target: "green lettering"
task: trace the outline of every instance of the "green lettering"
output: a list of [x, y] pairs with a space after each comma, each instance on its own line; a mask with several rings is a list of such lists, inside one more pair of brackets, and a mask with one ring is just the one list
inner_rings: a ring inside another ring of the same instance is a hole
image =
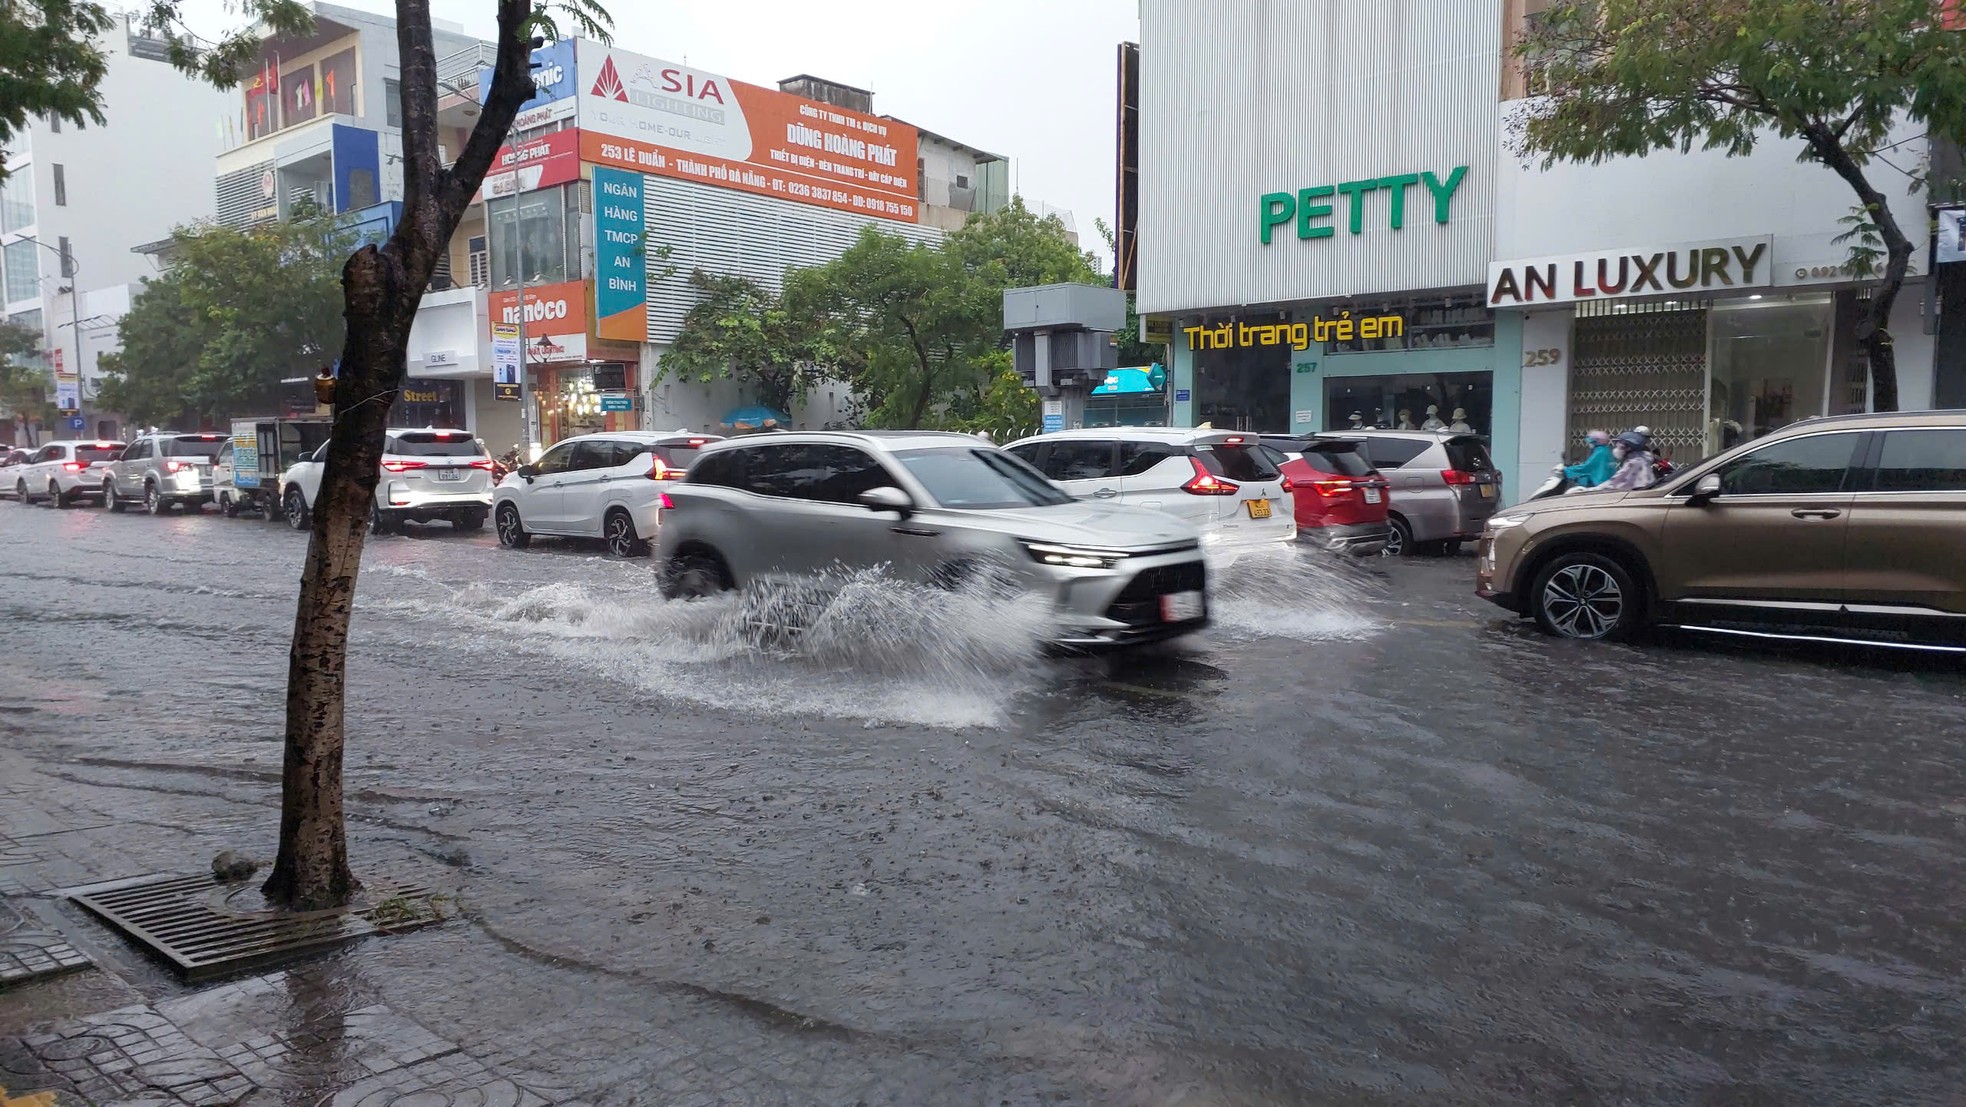
[[1335, 191], [1331, 185], [1299, 190], [1297, 197], [1297, 236], [1301, 239], [1331, 237], [1336, 231], [1330, 226], [1311, 227], [1311, 220], [1328, 218], [1333, 212], [1330, 204], [1314, 204], [1314, 200], [1330, 197]]
[[1391, 192], [1390, 213], [1390, 228], [1397, 230], [1403, 227], [1406, 190], [1421, 181], [1419, 175], [1410, 173], [1380, 178], [1377, 182], [1379, 187], [1387, 188]]
[[1266, 245], [1272, 241], [1272, 230], [1275, 226], [1286, 223], [1295, 215], [1296, 202], [1289, 193], [1269, 193], [1261, 197], [1261, 242]]
[[1454, 169], [1444, 184], [1430, 171], [1421, 174], [1422, 179], [1432, 194], [1435, 204], [1435, 220], [1437, 224], [1446, 224], [1449, 220], [1451, 199], [1463, 182], [1467, 172], [1466, 165]]
[[1349, 226], [1350, 233], [1357, 235], [1362, 234], [1363, 199], [1366, 194], [1378, 188], [1380, 183], [1377, 179], [1366, 179], [1341, 183], [1337, 187], [1337, 192], [1350, 194], [1351, 200]]

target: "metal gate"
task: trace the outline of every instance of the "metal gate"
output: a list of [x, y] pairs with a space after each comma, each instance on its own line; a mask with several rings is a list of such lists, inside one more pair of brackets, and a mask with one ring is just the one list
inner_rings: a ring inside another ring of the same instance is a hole
[[1653, 304], [1580, 304], [1575, 323], [1567, 444], [1575, 451], [1591, 428], [1604, 428], [1614, 434], [1640, 424], [1650, 428], [1659, 449], [1696, 458], [1703, 450], [1707, 402], [1708, 304], [1679, 301]]

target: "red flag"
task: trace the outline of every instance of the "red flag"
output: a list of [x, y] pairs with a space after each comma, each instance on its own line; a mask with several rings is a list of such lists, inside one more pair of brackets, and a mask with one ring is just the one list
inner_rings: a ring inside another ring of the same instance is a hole
[[277, 53], [267, 60], [265, 72], [267, 92], [271, 96], [277, 96], [279, 89], [279, 67]]

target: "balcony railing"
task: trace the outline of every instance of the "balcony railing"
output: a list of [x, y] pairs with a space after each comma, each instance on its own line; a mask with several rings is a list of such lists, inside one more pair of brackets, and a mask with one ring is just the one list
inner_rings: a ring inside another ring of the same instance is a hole
[[497, 51], [492, 44], [478, 43], [442, 57], [436, 62], [436, 77], [440, 89], [476, 90], [478, 73], [495, 65]]

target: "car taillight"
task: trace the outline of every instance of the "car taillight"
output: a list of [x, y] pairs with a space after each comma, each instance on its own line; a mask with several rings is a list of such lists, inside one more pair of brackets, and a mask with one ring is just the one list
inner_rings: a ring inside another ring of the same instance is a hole
[[1475, 473], [1456, 469], [1441, 470], [1444, 482], [1449, 485], [1468, 485], [1476, 483]]
[[194, 469], [196, 463], [187, 461], [166, 460], [165, 465], [166, 472], [173, 473]]
[[1314, 481], [1313, 486], [1320, 496], [1329, 497], [1348, 495], [1354, 490], [1355, 486], [1351, 480], [1347, 479], [1325, 481]]
[[1207, 471], [1198, 459], [1189, 457], [1194, 473], [1193, 479], [1181, 486], [1182, 491], [1197, 495], [1237, 495], [1240, 487], [1232, 482], [1221, 480]]
[[382, 462], [382, 468], [387, 472], [398, 473], [410, 470], [420, 470], [427, 467], [427, 463], [420, 461], [406, 461], [395, 460]]
[[1286, 474], [1281, 477], [1281, 489], [1283, 493], [1288, 494], [1292, 493], [1295, 488], [1295, 483]]
[[675, 506], [670, 497], [665, 492], [659, 495], [658, 505], [660, 509], [667, 510], [673, 509]]
[[75, 462], [71, 461], [63, 464], [62, 469], [67, 472], [80, 472], [86, 470], [90, 465], [86, 462]]
[[494, 468], [493, 463], [489, 458], [474, 460], [468, 464], [470, 468], [490, 471]]
[[646, 475], [649, 480], [677, 480], [683, 477], [685, 471], [666, 466], [660, 459], [652, 458], [652, 465], [650, 470]]

